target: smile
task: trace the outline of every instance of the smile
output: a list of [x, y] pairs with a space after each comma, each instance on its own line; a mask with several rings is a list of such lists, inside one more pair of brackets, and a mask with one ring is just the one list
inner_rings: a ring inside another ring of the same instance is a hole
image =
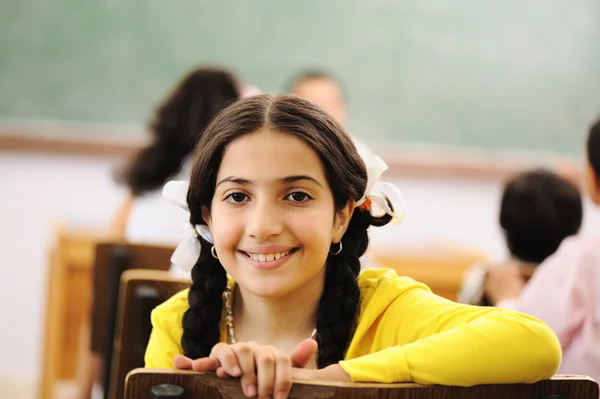
[[265, 253], [248, 253], [243, 251], [239, 251], [248, 261], [253, 267], [260, 269], [274, 269], [280, 266], [286, 262], [299, 248], [293, 248], [286, 251], [281, 252]]
[[275, 260], [279, 260], [281, 258], [287, 256], [290, 252], [291, 254], [291, 250], [288, 250], [290, 251], [265, 254], [248, 254], [252, 259], [253, 260], [257, 262], [271, 262]]

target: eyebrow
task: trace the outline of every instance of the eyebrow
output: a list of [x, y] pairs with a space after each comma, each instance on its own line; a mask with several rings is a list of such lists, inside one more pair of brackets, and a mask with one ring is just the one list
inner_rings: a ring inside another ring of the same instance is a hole
[[[319, 186], [319, 187], [324, 188], [322, 184], [319, 181], [312, 177], [307, 175], [297, 175], [293, 176], [290, 176], [276, 180], [281, 183], [288, 184], [303, 180], [307, 180], [312, 182]], [[246, 185], [251, 184], [250, 180], [245, 179], [232, 176], [230, 176], [221, 180], [217, 183], [216, 187], [223, 183], [230, 182], [241, 185]]]

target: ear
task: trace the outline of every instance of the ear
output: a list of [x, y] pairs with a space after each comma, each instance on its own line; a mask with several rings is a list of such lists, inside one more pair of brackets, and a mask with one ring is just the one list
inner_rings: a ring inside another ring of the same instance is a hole
[[340, 242], [347, 229], [353, 214], [355, 207], [355, 201], [349, 201], [341, 210], [336, 212], [333, 228], [332, 235], [332, 243], [336, 243]]
[[586, 170], [586, 178], [585, 176], [586, 183], [586, 187], [588, 194], [591, 199], [595, 204], [600, 205], [600, 177], [596, 175], [596, 174], [591, 164], [588, 163]]
[[210, 230], [211, 228], [211, 218], [210, 211], [206, 206], [202, 206], [201, 209], [202, 214], [202, 218], [209, 228]]

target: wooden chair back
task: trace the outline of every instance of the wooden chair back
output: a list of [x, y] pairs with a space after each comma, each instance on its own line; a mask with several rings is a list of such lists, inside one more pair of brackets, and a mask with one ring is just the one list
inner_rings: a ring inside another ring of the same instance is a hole
[[[295, 381], [289, 396], [290, 398], [301, 399], [307, 398], [352, 399], [366, 398], [373, 399], [542, 399], [598, 399], [599, 393], [598, 384], [589, 377], [558, 375], [550, 379], [531, 384], [514, 384], [482, 385], [470, 387], [456, 387], [432, 385], [423, 385], [411, 383], [389, 384], [319, 382]], [[221, 379], [212, 373], [196, 373], [190, 371], [135, 369], [127, 377], [125, 388], [125, 399], [181, 399], [219, 399], [223, 398], [234, 399], [245, 399], [239, 380], [234, 378]]]
[[144, 355], [152, 328], [150, 318], [151, 313], [154, 308], [178, 292], [189, 287], [190, 282], [173, 276], [167, 271], [137, 269], [125, 271], [122, 275], [113, 350], [110, 381], [108, 389], [110, 399], [122, 399], [124, 395], [124, 387], [127, 374], [132, 370], [144, 366]]
[[108, 397], [106, 389], [109, 385], [114, 332], [115, 332], [117, 305], [119, 294], [120, 279], [123, 272], [130, 269], [137, 269], [168, 270], [171, 264], [170, 258], [174, 250], [172, 247], [149, 245], [132, 244], [120, 242], [100, 242], [96, 247], [93, 271], [93, 289], [91, 331], [91, 351], [97, 354], [102, 358], [103, 366], [103, 376], [104, 398]]

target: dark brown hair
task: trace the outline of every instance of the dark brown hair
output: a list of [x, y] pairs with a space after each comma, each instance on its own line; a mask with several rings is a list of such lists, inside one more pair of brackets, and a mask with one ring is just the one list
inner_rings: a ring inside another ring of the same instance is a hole
[[556, 251], [563, 240], [567, 237], [578, 233], [583, 218], [582, 199], [578, 187], [570, 181], [549, 170], [543, 169], [536, 169], [520, 173], [506, 183], [502, 197], [500, 213], [500, 224], [503, 229], [508, 248], [514, 257], [525, 262], [541, 263]]
[[588, 160], [594, 171], [596, 178], [600, 180], [600, 118], [591, 127], [588, 135], [587, 144], [587, 152]]
[[123, 172], [119, 179], [129, 187], [132, 194], [137, 196], [160, 187], [171, 177], [179, 172], [183, 164], [195, 147], [203, 131], [214, 116], [229, 104], [239, 98], [239, 92], [238, 83], [233, 75], [226, 70], [214, 68], [199, 68], [190, 73], [178, 84], [174, 90], [157, 109], [149, 127], [152, 137], [151, 143], [134, 156]]
[[[216, 117], [206, 130], [197, 148], [187, 199], [191, 214], [190, 219], [191, 224], [205, 224], [202, 217], [202, 207], [210, 207], [215, 188], [216, 178], [225, 148], [231, 142], [244, 135], [263, 129], [268, 129], [297, 137], [307, 143], [318, 155], [322, 163], [328, 183], [332, 191], [336, 210], [340, 210], [351, 200], [357, 201], [363, 196], [368, 181], [365, 166], [352, 141], [339, 123], [308, 101], [290, 95], [276, 96], [260, 95], [236, 102]], [[342, 360], [351, 338], [360, 295], [357, 279], [360, 269], [359, 259], [367, 249], [368, 241], [367, 228], [371, 225], [382, 226], [391, 220], [389, 216], [374, 218], [367, 212], [356, 211], [353, 215], [343, 239], [343, 251], [337, 256], [327, 255], [324, 288], [319, 304], [317, 322], [318, 366], [322, 368]], [[192, 284], [188, 297], [189, 307], [183, 318], [182, 346], [187, 357], [196, 358], [208, 356], [213, 346], [219, 342], [221, 314], [223, 305], [222, 296], [227, 284], [225, 271], [219, 262], [210, 255], [211, 244], [200, 238], [202, 253], [192, 271]]]

